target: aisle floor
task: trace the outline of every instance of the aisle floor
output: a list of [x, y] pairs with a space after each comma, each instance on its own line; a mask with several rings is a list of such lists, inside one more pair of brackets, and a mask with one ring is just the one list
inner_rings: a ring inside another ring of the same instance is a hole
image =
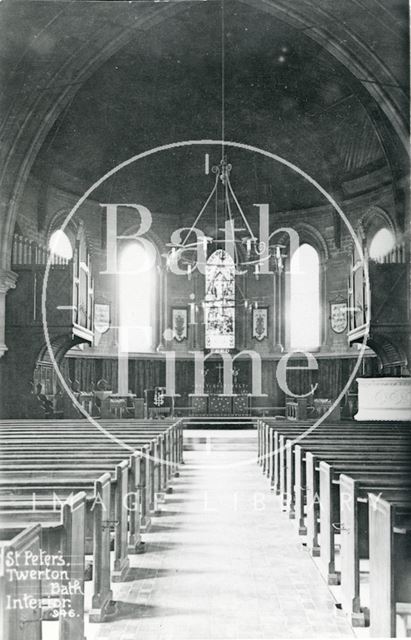
[[166, 496], [161, 515], [153, 519], [152, 529], [145, 536], [147, 549], [145, 554], [132, 556], [132, 567], [128, 582], [115, 585], [114, 598], [121, 603], [121, 613], [115, 621], [87, 626], [87, 640], [201, 640], [292, 638], [341, 638], [354, 636], [352, 628], [336, 608], [333, 597], [310, 556], [301, 544], [293, 522], [281, 510], [278, 498], [270, 492], [268, 482], [255, 462], [256, 436], [255, 431], [202, 433], [187, 431], [185, 461], [180, 470], [180, 477], [173, 481], [174, 493]]

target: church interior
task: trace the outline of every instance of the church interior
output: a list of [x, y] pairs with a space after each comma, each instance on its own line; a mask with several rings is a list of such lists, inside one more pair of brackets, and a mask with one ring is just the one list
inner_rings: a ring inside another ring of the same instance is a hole
[[181, 640], [411, 636], [411, 303], [409, 144], [409, 8], [407, 0], [239, 0], [169, 1], [3, 0], [0, 5], [1, 134], [0, 159], [0, 636], [6, 640]]

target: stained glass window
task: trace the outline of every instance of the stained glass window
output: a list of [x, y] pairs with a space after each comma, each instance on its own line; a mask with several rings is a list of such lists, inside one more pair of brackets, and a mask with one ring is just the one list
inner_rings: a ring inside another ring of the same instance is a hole
[[206, 321], [206, 348], [214, 350], [225, 350], [234, 348], [235, 344], [235, 265], [230, 255], [222, 249], [218, 249], [207, 259], [206, 272], [206, 292], [205, 299]]

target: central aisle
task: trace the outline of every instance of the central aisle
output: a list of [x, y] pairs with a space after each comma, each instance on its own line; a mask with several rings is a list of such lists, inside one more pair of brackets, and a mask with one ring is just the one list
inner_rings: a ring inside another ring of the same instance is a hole
[[160, 516], [153, 519], [153, 525], [146, 537], [146, 554], [132, 557], [130, 581], [115, 586], [114, 598], [122, 603], [120, 617], [113, 622], [87, 627], [87, 639], [144, 640], [221, 640], [225, 639], [353, 637], [351, 627], [335, 610], [333, 598], [309, 555], [302, 546], [293, 524], [281, 510], [276, 497], [270, 493], [268, 482], [255, 462], [256, 431], [242, 431], [186, 432], [185, 464], [180, 467], [180, 477], [174, 480], [174, 493], [167, 496]]

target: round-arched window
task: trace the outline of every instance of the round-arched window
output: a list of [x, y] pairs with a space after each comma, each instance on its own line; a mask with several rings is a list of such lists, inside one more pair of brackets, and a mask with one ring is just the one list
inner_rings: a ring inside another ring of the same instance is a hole
[[370, 243], [369, 248], [369, 257], [373, 260], [379, 260], [383, 258], [387, 255], [394, 249], [395, 245], [395, 238], [393, 233], [387, 227], [383, 227], [374, 235]]
[[49, 249], [51, 253], [64, 259], [70, 260], [73, 256], [73, 250], [72, 245], [66, 233], [62, 230], [58, 229], [51, 234], [49, 241]]
[[145, 246], [139, 242], [133, 242], [126, 245], [121, 253], [119, 262], [120, 272], [119, 292], [120, 296], [119, 303], [120, 318], [119, 339], [121, 350], [125, 352], [152, 352], [154, 348], [155, 330], [155, 311], [156, 277], [155, 271], [156, 259], [155, 251], [150, 249], [150, 245]]
[[290, 295], [290, 335], [291, 349], [317, 349], [320, 345], [320, 317], [320, 264], [318, 252], [310, 245], [302, 244], [295, 252], [291, 258], [290, 273], [291, 288]]

